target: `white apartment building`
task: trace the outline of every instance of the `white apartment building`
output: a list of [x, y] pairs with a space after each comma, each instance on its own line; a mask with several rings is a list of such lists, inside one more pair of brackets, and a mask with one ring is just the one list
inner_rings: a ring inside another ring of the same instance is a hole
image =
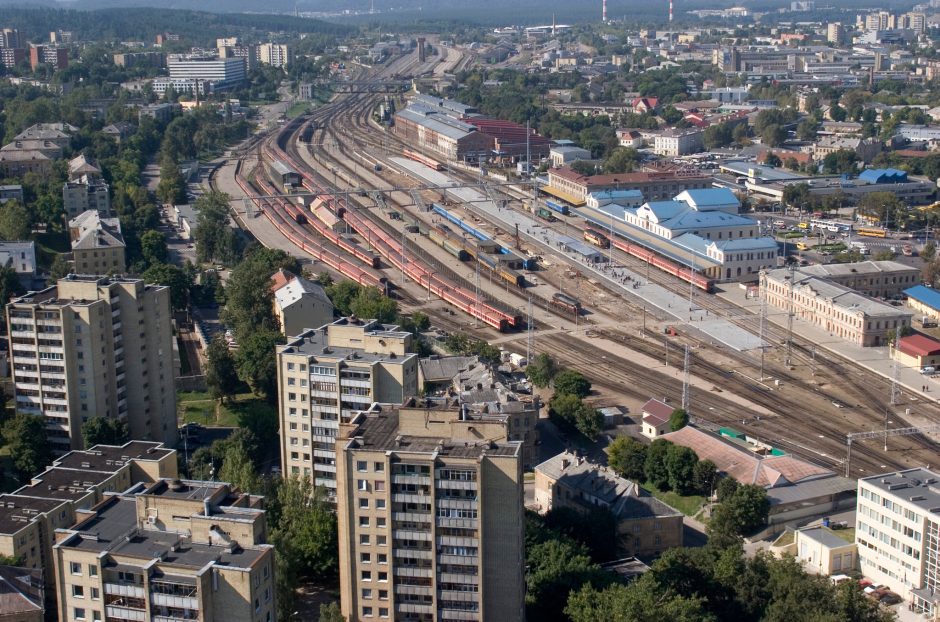
[[84, 176], [78, 180], [65, 182], [62, 189], [63, 204], [68, 219], [72, 219], [89, 210], [95, 210], [102, 218], [109, 218], [114, 216], [111, 209], [109, 189], [109, 185], [99, 178]]
[[257, 46], [256, 51], [258, 63], [285, 68], [290, 64], [293, 59], [293, 50], [286, 44], [264, 43]]
[[279, 410], [281, 437], [281, 462], [285, 475], [300, 475], [313, 478], [315, 485], [324, 485], [331, 496], [336, 494], [336, 439], [340, 424], [349, 422], [355, 413], [369, 409], [374, 403], [400, 405], [407, 398], [418, 394], [418, 355], [410, 353], [413, 335], [390, 325], [349, 316], [315, 329], [309, 329], [292, 338], [277, 350]]
[[70, 275], [51, 287], [12, 300], [7, 307], [16, 411], [45, 417], [48, 439], [55, 453], [63, 453], [71, 449], [82, 449], [81, 424], [91, 417], [106, 417], [126, 420], [132, 439], [161, 441], [173, 447], [177, 437], [174, 350], [169, 288], [145, 283], [138, 279]]
[[699, 152], [704, 150], [703, 143], [703, 130], [696, 128], [692, 129], [673, 129], [667, 130], [656, 136], [654, 140], [654, 152], [659, 155], [670, 157], [675, 157]]
[[890, 588], [912, 603], [914, 611], [924, 613], [926, 618], [934, 621], [940, 613], [940, 486], [940, 474], [923, 468], [916, 468], [898, 472], [872, 476], [858, 480], [856, 541], [861, 572], [867, 577]]
[[245, 58], [219, 58], [214, 56], [194, 55], [169, 55], [167, 61], [170, 78], [177, 79], [199, 80], [211, 82], [213, 90], [224, 90], [241, 84], [246, 78], [247, 74]]

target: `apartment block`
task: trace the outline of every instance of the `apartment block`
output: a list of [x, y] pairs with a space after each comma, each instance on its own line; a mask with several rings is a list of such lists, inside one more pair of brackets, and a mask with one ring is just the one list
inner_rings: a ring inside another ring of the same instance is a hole
[[30, 64], [33, 72], [42, 64], [49, 65], [57, 70], [67, 68], [69, 64], [68, 49], [64, 47], [60, 47], [53, 45], [30, 45], [29, 52]]
[[858, 559], [862, 574], [879, 583], [886, 585], [911, 602], [914, 611], [925, 614], [926, 619], [936, 620], [940, 612], [940, 487], [940, 474], [923, 468], [918, 468], [859, 479], [856, 515], [856, 539]]
[[174, 346], [168, 288], [129, 278], [70, 275], [53, 286], [15, 299], [7, 306], [16, 411], [46, 417], [48, 441], [56, 453], [82, 448], [81, 426], [88, 418], [99, 416], [126, 420], [132, 438], [164, 442], [172, 446], [176, 439], [176, 415]]
[[104, 274], [122, 274], [126, 269], [125, 253], [126, 245], [122, 234], [119, 218], [102, 218], [97, 210], [87, 210], [69, 221], [69, 229], [74, 273], [99, 275]]
[[0, 48], [22, 48], [26, 46], [28, 42], [28, 38], [16, 29], [4, 28], [0, 32]]
[[376, 321], [347, 317], [315, 329], [309, 329], [292, 338], [277, 350], [279, 410], [281, 437], [281, 463], [285, 474], [311, 477], [316, 485], [324, 485], [331, 496], [336, 494], [336, 439], [340, 423], [348, 423], [357, 412], [368, 409], [374, 403], [399, 405], [407, 398], [417, 394], [418, 356], [411, 353], [412, 335], [391, 325], [383, 325]]
[[337, 443], [337, 509], [339, 528], [341, 610], [351, 620], [385, 619], [410, 622], [463, 621], [513, 622], [524, 619], [524, 592], [522, 443], [497, 439], [475, 440], [475, 421], [453, 422], [442, 426], [426, 419], [423, 411], [386, 410], [376, 407], [370, 412], [358, 414], [344, 429]]
[[265, 64], [277, 67], [285, 68], [293, 61], [293, 50], [286, 44], [264, 43], [257, 46], [256, 51], [259, 64]]
[[109, 187], [107, 183], [102, 180], [88, 177], [84, 177], [78, 180], [63, 183], [62, 193], [63, 203], [68, 218], [72, 219], [89, 210], [94, 210], [103, 217], [113, 217], [110, 201]]
[[703, 143], [703, 132], [700, 128], [682, 130], [676, 129], [665, 130], [654, 138], [654, 152], [659, 155], [675, 157], [699, 152], [704, 150]]
[[58, 619], [63, 622], [92, 622], [106, 620], [226, 620], [232, 622], [272, 622], [275, 618], [274, 547], [265, 543], [267, 536], [263, 498], [244, 494], [225, 483], [171, 479], [161, 479], [154, 483], [140, 483], [119, 494], [111, 495], [89, 510], [79, 511], [76, 525], [59, 532], [53, 549], [58, 600]]
[[67, 528], [74, 524], [77, 511], [90, 508], [103, 500], [106, 494], [124, 490], [139, 482], [154, 482], [160, 477], [177, 477], [177, 459], [175, 451], [153, 442], [132, 441], [120, 446], [97, 445], [89, 450], [71, 452], [58, 459], [49, 468], [33, 477], [27, 484], [10, 494], [0, 494], [0, 555], [16, 558], [22, 566], [42, 573], [47, 599], [54, 603], [55, 593], [55, 577], [52, 553], [56, 530]]

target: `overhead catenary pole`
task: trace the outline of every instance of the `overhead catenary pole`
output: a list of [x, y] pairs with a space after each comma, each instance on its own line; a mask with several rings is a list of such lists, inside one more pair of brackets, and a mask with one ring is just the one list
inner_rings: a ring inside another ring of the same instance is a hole
[[684, 371], [682, 397], [682, 409], [688, 414], [690, 410], [690, 352], [689, 347], [686, 343], [684, 354]]

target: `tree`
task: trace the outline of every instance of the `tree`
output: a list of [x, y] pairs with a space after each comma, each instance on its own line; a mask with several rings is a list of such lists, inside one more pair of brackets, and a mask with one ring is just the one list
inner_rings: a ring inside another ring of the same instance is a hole
[[608, 458], [608, 465], [620, 476], [633, 481], [644, 481], [644, 472], [647, 450], [646, 445], [628, 436], [618, 436], [607, 446]]
[[854, 150], [844, 149], [840, 149], [826, 155], [823, 160], [823, 169], [828, 174], [850, 174], [857, 171], [858, 156]]
[[775, 154], [771, 152], [768, 152], [764, 159], [764, 164], [768, 166], [775, 167], [780, 167], [782, 163], [781, 159]]
[[920, 252], [920, 256], [924, 262], [929, 262], [933, 261], [936, 256], [937, 252], [937, 247], [935, 241], [928, 241]]
[[673, 444], [669, 447], [665, 457], [665, 464], [668, 475], [669, 488], [679, 494], [683, 495], [691, 493], [694, 487], [693, 478], [694, 470], [698, 460], [696, 453], [688, 447]]
[[236, 362], [224, 337], [219, 333], [209, 344], [206, 350], [207, 364], [205, 375], [207, 388], [214, 399], [218, 399], [221, 405], [225, 399], [234, 396], [238, 388], [239, 380], [236, 368]]
[[193, 282], [182, 269], [176, 266], [167, 264], [153, 264], [141, 275], [146, 282], [165, 286], [169, 288], [171, 305], [174, 310], [185, 310], [189, 303], [189, 293], [193, 286]]
[[341, 613], [339, 605], [335, 601], [330, 603], [324, 603], [320, 605], [319, 612], [319, 622], [346, 622], [346, 618]]
[[723, 502], [731, 497], [736, 491], [739, 485], [736, 479], [729, 476], [721, 478], [718, 482], [716, 493], [718, 501]]
[[593, 581], [603, 581], [602, 572], [598, 566], [592, 562], [585, 547], [566, 538], [549, 539], [526, 549], [526, 615], [528, 619], [549, 622], [564, 622], [563, 611], [569, 592]]
[[160, 170], [160, 180], [157, 187], [156, 194], [160, 201], [165, 204], [176, 205], [185, 204], [187, 197], [186, 188], [186, 184], [176, 160], [166, 153], [161, 161]]
[[602, 416], [593, 408], [585, 403], [576, 395], [556, 393], [549, 402], [549, 415], [557, 424], [564, 428], [576, 430], [592, 441], [604, 426]]
[[703, 146], [709, 151], [714, 149], [729, 146], [733, 141], [734, 128], [731, 124], [725, 123], [711, 125], [703, 131]]
[[198, 198], [193, 206], [197, 213], [196, 226], [193, 233], [197, 254], [197, 261], [202, 262], [208, 262], [221, 261], [226, 263], [234, 260], [235, 246], [234, 233], [229, 226], [229, 210], [230, 198], [227, 194], [216, 191], [211, 191]]
[[635, 149], [626, 147], [619, 147], [614, 149], [605, 161], [603, 166], [604, 172], [610, 174], [625, 173], [634, 171], [639, 160], [639, 154]]
[[242, 491], [256, 494], [262, 492], [261, 480], [259, 476], [257, 467], [252, 460], [245, 445], [240, 443], [234, 443], [229, 445], [225, 451], [221, 468], [219, 472], [219, 480], [231, 483]]
[[571, 163], [570, 168], [575, 172], [581, 175], [590, 176], [597, 174], [597, 166], [595, 162], [588, 160], [577, 160]]
[[19, 278], [12, 266], [0, 266], [0, 304], [5, 305], [15, 296], [23, 295], [25, 291]]
[[783, 194], [783, 199], [786, 204], [792, 207], [799, 207], [808, 201], [810, 196], [810, 189], [808, 184], [804, 182], [793, 184], [787, 184], [784, 189]]
[[586, 397], [590, 394], [592, 386], [590, 382], [580, 372], [572, 370], [564, 370], [555, 375], [553, 384], [556, 395], [561, 394], [574, 395], [582, 399]]
[[130, 440], [130, 432], [126, 421], [102, 416], [96, 416], [88, 419], [82, 426], [82, 434], [84, 445], [86, 449], [99, 444], [108, 445], [122, 445]]
[[706, 459], [697, 462], [693, 470], [692, 477], [692, 486], [700, 495], [711, 496], [718, 474], [716, 465], [710, 460]]
[[294, 274], [300, 274], [297, 260], [283, 251], [256, 247], [232, 270], [226, 285], [226, 305], [221, 314], [222, 321], [232, 328], [239, 345], [254, 331], [276, 330], [280, 327], [273, 313], [273, 294], [271, 288], [271, 277], [280, 267]]
[[719, 547], [734, 546], [740, 541], [740, 537], [751, 533], [766, 524], [770, 503], [765, 489], [757, 485], [747, 484], [738, 486], [730, 496], [726, 496], [714, 510], [707, 526], [709, 541]]
[[376, 287], [368, 286], [360, 289], [355, 297], [350, 303], [350, 311], [358, 317], [366, 319], [375, 319], [382, 323], [388, 323], [394, 321], [398, 313], [398, 306], [396, 302], [386, 296]]
[[149, 230], [140, 236], [141, 253], [148, 266], [165, 263], [167, 259], [168, 255], [166, 239], [163, 233], [153, 230]]
[[593, 586], [585, 585], [578, 591], [571, 591], [564, 612], [572, 622], [595, 622], [602, 620], [609, 622], [644, 622], [650, 620], [668, 620], [672, 622], [717, 622], [717, 618], [708, 615], [703, 611], [705, 598], [701, 595], [688, 597], [679, 595], [657, 595], [647, 582], [638, 582], [631, 585], [614, 584], [601, 591], [596, 590]]
[[283, 337], [280, 332], [268, 329], [259, 329], [238, 340], [239, 346], [236, 357], [236, 366], [239, 378], [247, 384], [255, 394], [273, 399], [276, 395], [277, 381], [277, 368], [275, 346], [283, 342]]
[[269, 510], [269, 518], [271, 526], [271, 542], [275, 548], [278, 566], [277, 583], [279, 619], [288, 620], [293, 610], [295, 588], [301, 580], [310, 579], [322, 581], [335, 577], [338, 572], [338, 533], [336, 517], [322, 487], [314, 487], [310, 478], [293, 476], [278, 480], [274, 494], [267, 497], [273, 503]]
[[532, 361], [528, 362], [525, 372], [527, 377], [536, 387], [543, 388], [547, 387], [552, 382], [558, 371], [557, 364], [552, 356], [546, 353], [542, 353], [535, 356]]
[[787, 134], [786, 130], [779, 125], [771, 124], [763, 128], [761, 132], [761, 137], [762, 143], [768, 146], [773, 147], [781, 145], [786, 140]]
[[29, 214], [25, 208], [16, 201], [10, 200], [0, 206], [0, 239], [7, 241], [12, 241], [25, 240], [29, 239], [31, 231]]
[[667, 490], [669, 485], [669, 473], [666, 461], [672, 443], [664, 439], [655, 439], [647, 449], [646, 460], [644, 466], [644, 473], [647, 481], [660, 490]]
[[54, 282], [68, 275], [72, 271], [69, 263], [64, 254], [57, 253], [50, 267], [49, 280], [50, 282]]
[[2, 436], [9, 449], [9, 453], [15, 469], [23, 481], [39, 473], [52, 462], [52, 451], [46, 437], [45, 417], [22, 413], [18, 413], [4, 424], [2, 430]]
[[796, 133], [798, 138], [803, 141], [811, 142], [816, 139], [818, 128], [818, 124], [814, 117], [807, 117], [798, 125]]
[[326, 292], [333, 304], [335, 309], [340, 316], [347, 316], [352, 314], [351, 305], [358, 295], [362, 287], [354, 281], [350, 280], [344, 280], [342, 281], [325, 286]]
[[833, 121], [842, 122], [846, 120], [847, 116], [845, 109], [834, 103], [830, 108], [829, 115]]
[[676, 431], [681, 429], [687, 425], [689, 421], [689, 415], [683, 408], [675, 408], [670, 416], [669, 423], [671, 431]]
[[894, 193], [886, 191], [868, 193], [860, 199], [858, 204], [857, 213], [871, 218], [883, 223], [888, 227], [895, 226], [898, 221], [903, 215], [906, 209], [904, 202], [899, 199]]
[[748, 133], [748, 127], [747, 123], [740, 123], [735, 125], [732, 134], [733, 141], [739, 145], [749, 144]]

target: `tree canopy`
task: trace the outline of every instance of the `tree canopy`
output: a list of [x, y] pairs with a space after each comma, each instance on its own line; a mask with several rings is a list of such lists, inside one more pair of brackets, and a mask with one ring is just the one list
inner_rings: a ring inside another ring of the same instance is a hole
[[111, 445], [122, 445], [130, 439], [130, 433], [126, 421], [119, 419], [98, 416], [89, 418], [82, 426], [82, 434], [84, 445], [86, 449], [98, 444]]

